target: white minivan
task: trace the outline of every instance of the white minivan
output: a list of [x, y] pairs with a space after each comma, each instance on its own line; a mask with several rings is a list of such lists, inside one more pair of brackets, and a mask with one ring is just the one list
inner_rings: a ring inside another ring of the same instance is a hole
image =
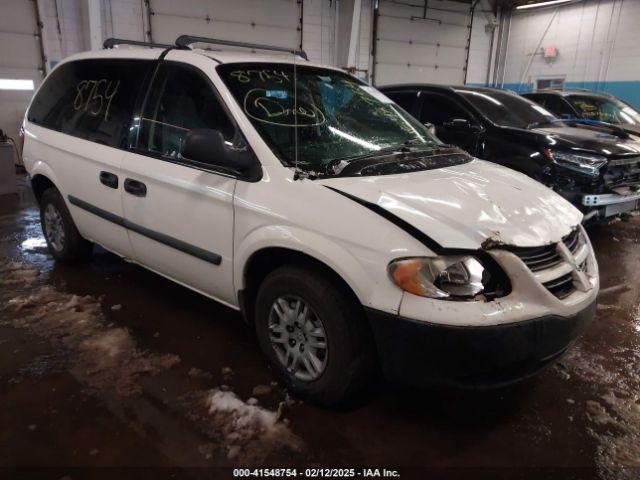
[[[235, 52], [214, 49], [229, 42], [182, 36], [173, 47], [123, 47], [75, 55], [58, 64], [35, 94], [24, 121], [24, 159], [41, 212], [42, 227], [52, 256], [58, 261], [86, 260], [94, 243], [241, 312], [252, 327], [275, 375], [296, 394], [327, 405], [342, 401], [363, 388], [379, 368], [390, 379], [412, 384], [497, 385], [529, 376], [564, 353], [594, 317], [599, 272], [590, 241], [581, 224], [582, 214], [557, 194], [520, 173], [475, 158], [441, 142], [411, 116], [371, 86], [339, 70], [312, 64], [301, 51], [284, 54], [278, 48], [234, 43]], [[198, 41], [214, 45], [205, 49], [190, 48]], [[278, 51], [265, 56], [254, 53], [258, 49]]]

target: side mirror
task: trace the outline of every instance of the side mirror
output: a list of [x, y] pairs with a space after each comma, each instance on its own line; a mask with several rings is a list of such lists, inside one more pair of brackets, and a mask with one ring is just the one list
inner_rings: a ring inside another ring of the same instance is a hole
[[430, 133], [434, 135], [436, 135], [436, 128], [434, 124], [429, 122], [424, 122], [423, 124], [429, 132]]
[[482, 126], [470, 123], [468, 119], [453, 119], [449, 121], [443, 123], [444, 127], [451, 130], [461, 132], [466, 132], [479, 133], [483, 131]]
[[188, 132], [182, 144], [181, 155], [184, 159], [206, 166], [216, 167], [222, 170], [252, 178], [261, 171], [254, 155], [248, 147], [242, 148], [234, 147], [231, 142], [225, 141], [223, 134], [219, 130], [209, 129], [193, 129]]
[[443, 126], [452, 130], [465, 131], [471, 130], [471, 124], [467, 119], [463, 119], [457, 118], [443, 123]]

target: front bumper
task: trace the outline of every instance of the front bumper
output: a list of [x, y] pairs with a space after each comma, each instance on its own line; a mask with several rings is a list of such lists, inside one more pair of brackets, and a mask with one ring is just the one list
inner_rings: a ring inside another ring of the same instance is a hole
[[595, 315], [596, 304], [595, 300], [575, 314], [566, 317], [551, 315], [515, 323], [486, 326], [452, 326], [413, 320], [371, 309], [366, 311], [374, 336], [383, 372], [389, 380], [420, 386], [431, 385], [446, 385], [472, 387], [486, 387], [507, 384], [530, 376], [561, 356], [583, 332]]
[[582, 205], [592, 211], [597, 212], [597, 216], [601, 218], [606, 218], [624, 213], [632, 212], [640, 207], [640, 193], [629, 189], [623, 193], [590, 194], [582, 196]]

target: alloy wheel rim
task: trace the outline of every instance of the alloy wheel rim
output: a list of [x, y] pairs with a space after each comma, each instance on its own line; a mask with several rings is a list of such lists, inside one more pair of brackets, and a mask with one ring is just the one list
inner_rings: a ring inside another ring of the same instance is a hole
[[289, 295], [279, 297], [273, 302], [269, 315], [269, 339], [280, 363], [299, 380], [308, 381], [313, 381], [318, 379], [324, 371], [328, 360], [328, 352], [326, 332], [321, 320], [309, 304], [300, 297]]
[[48, 204], [45, 209], [44, 216], [44, 232], [49, 243], [53, 249], [59, 252], [63, 250], [65, 242], [65, 232], [64, 232], [62, 216], [56, 207], [52, 204]]

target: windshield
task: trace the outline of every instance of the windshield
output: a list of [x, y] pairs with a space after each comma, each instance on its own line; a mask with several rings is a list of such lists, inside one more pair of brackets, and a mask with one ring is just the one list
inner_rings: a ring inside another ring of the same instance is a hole
[[569, 101], [579, 113], [580, 117], [583, 118], [605, 122], [613, 124], [621, 124], [640, 125], [640, 113], [635, 110], [620, 100], [595, 97], [584, 95], [573, 95], [566, 97]]
[[323, 170], [332, 160], [370, 155], [395, 147], [430, 149], [441, 146], [440, 142], [421, 124], [380, 92], [350, 76], [338, 71], [298, 65], [295, 70], [297, 80], [294, 85], [294, 68], [293, 64], [269, 63], [222, 64], [218, 68], [218, 72], [251, 122], [285, 165], [291, 166], [295, 164], [297, 151], [298, 166], [313, 171]]
[[526, 128], [537, 124], [541, 125], [556, 120], [555, 116], [541, 106], [534, 103], [522, 97], [506, 92], [495, 91], [487, 92], [483, 92], [459, 89], [455, 91], [465, 98], [490, 120], [497, 125], [518, 128]]

